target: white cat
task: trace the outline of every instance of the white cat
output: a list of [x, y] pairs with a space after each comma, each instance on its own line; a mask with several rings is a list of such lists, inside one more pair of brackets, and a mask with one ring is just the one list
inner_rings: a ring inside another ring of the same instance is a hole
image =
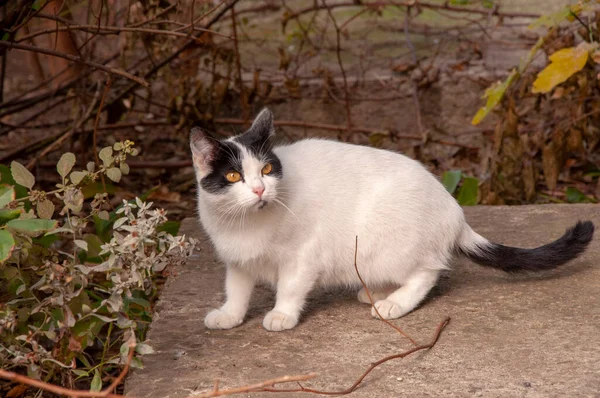
[[[416, 308], [435, 284], [440, 270], [447, 269], [454, 254], [463, 254], [475, 262], [508, 271], [551, 269], [572, 259], [584, 251], [593, 236], [594, 226], [590, 221], [579, 222], [556, 241], [536, 249], [519, 249], [491, 243], [476, 233], [466, 224], [462, 209], [436, 178], [417, 162], [394, 152], [320, 139], [305, 139], [289, 145], [271, 147], [274, 130], [272, 113], [266, 109], [259, 114], [249, 130], [241, 135], [220, 142], [196, 127], [191, 132], [191, 146], [198, 183], [198, 206], [200, 221], [227, 267], [225, 305], [208, 313], [205, 319], [206, 327], [214, 329], [230, 329], [243, 323], [254, 286], [258, 282], [265, 282], [277, 288], [276, 305], [264, 318], [263, 326], [272, 332], [290, 329], [297, 325], [307, 295], [314, 286], [360, 286], [354, 267], [355, 236], [359, 237], [358, 262], [360, 273], [376, 300], [375, 306], [385, 319], [399, 318]], [[369, 303], [362, 289], [358, 300]]]

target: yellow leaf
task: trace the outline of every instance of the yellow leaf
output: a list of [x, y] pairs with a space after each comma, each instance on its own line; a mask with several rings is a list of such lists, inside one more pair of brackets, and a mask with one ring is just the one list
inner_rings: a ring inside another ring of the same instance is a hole
[[588, 59], [591, 46], [588, 42], [583, 42], [576, 47], [566, 48], [557, 51], [549, 57], [551, 63], [543, 70], [538, 74], [536, 79], [533, 83], [533, 93], [546, 93], [550, 91], [555, 87], [565, 81], [574, 74], [583, 69]]
[[472, 125], [476, 125], [480, 123], [487, 115], [502, 99], [506, 90], [512, 82], [517, 75], [517, 70], [514, 68], [510, 74], [504, 82], [499, 82], [488, 88], [485, 92], [483, 98], [487, 98], [486, 105], [478, 110], [478, 111], [472, 120]]

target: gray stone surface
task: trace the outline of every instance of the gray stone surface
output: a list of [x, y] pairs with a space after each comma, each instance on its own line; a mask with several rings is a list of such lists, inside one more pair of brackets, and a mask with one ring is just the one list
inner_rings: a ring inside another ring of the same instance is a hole
[[[369, 375], [353, 397], [435, 396], [534, 397], [600, 397], [600, 240], [596, 238], [585, 255], [561, 269], [541, 275], [511, 276], [457, 259], [453, 271], [443, 278], [420, 309], [394, 322], [419, 341], [428, 341], [438, 323], [446, 316], [453, 318], [433, 350], [384, 364]], [[212, 387], [214, 380], [218, 378], [223, 389], [284, 375], [317, 372], [318, 378], [304, 384], [315, 388], [338, 389], [348, 387], [369, 364], [381, 358], [410, 348], [410, 343], [380, 321], [371, 318], [368, 305], [357, 303], [354, 292], [315, 293], [298, 327], [282, 333], [268, 332], [261, 327], [262, 316], [273, 306], [272, 293], [262, 288], [255, 293], [250, 314], [243, 325], [230, 331], [207, 331], [202, 321], [205, 314], [223, 300], [223, 267], [217, 260], [194, 220], [185, 220], [186, 233], [203, 238], [202, 251], [167, 282], [148, 339], [157, 352], [144, 358], [145, 369], [134, 371], [125, 384], [128, 395], [139, 397], [183, 397]], [[600, 205], [545, 205], [512, 207], [478, 207], [465, 209], [469, 222], [478, 232], [494, 241], [527, 247], [543, 244], [558, 237], [578, 219], [590, 219], [600, 226]], [[284, 396], [263, 393], [256, 396]]]

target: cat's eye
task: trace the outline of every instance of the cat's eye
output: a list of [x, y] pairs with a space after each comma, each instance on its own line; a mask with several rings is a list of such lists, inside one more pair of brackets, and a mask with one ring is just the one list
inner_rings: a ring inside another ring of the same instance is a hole
[[263, 175], [267, 175], [271, 173], [272, 171], [272, 165], [269, 163], [267, 163], [262, 169], [262, 173]]
[[241, 176], [239, 172], [231, 171], [226, 174], [226, 178], [229, 182], [233, 183], [237, 182], [241, 180]]

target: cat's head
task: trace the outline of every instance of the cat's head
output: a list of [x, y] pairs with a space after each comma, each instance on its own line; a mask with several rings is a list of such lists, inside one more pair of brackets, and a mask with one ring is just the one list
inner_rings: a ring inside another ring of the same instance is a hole
[[202, 200], [209, 201], [212, 205], [217, 206], [224, 212], [241, 211], [258, 211], [277, 199], [277, 186], [283, 175], [283, 171], [280, 161], [272, 150], [273, 140], [275, 132], [272, 113], [268, 109], [264, 109], [258, 115], [249, 129], [242, 134], [225, 140], [218, 140], [199, 128], [193, 128], [190, 137], [190, 143], [195, 171]]

